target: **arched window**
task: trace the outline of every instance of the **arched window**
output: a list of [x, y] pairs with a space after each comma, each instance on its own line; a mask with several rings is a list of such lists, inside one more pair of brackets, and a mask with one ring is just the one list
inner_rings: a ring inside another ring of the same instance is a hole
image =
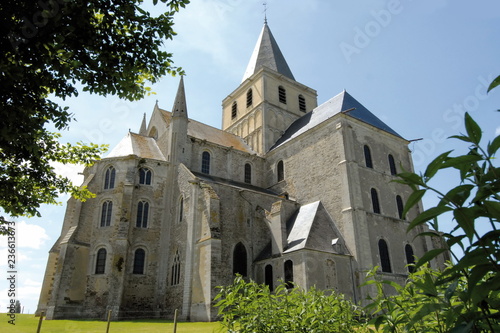
[[139, 184], [150, 185], [151, 185], [152, 175], [152, 173], [150, 169], [146, 168], [140, 168], [139, 171]]
[[387, 244], [384, 239], [380, 239], [378, 243], [379, 252], [382, 272], [386, 272], [390, 273], [392, 272], [390, 260], [389, 256], [389, 252]]
[[287, 260], [284, 264], [284, 277], [285, 283], [287, 288], [293, 288], [294, 277], [293, 268], [293, 263], [291, 260]]
[[201, 172], [207, 174], [211, 173], [210, 172], [210, 153], [205, 151], [202, 155], [202, 161]]
[[115, 177], [116, 171], [114, 167], [112, 166], [111, 166], [106, 170], [105, 174], [104, 187], [104, 189], [111, 189], [115, 187]]
[[95, 274], [103, 274], [105, 273], [106, 259], [107, 253], [106, 249], [102, 248], [98, 250], [97, 255], [95, 269]]
[[409, 273], [413, 273], [415, 269], [416, 268], [412, 265], [415, 264], [414, 252], [412, 247], [410, 244], [406, 244], [405, 247], [405, 252], [407, 264], [408, 271]]
[[183, 197], [180, 198], [179, 207], [179, 212], [178, 221], [181, 222], [183, 221], [184, 210]]
[[251, 88], [247, 91], [246, 98], [246, 104], [247, 108], [251, 106], [253, 103], [253, 92]]
[[180, 274], [181, 268], [180, 255], [178, 250], [177, 250], [175, 255], [174, 258], [171, 271], [171, 285], [178, 285], [180, 282]]
[[284, 164], [282, 160], [280, 160], [277, 164], [277, 180], [278, 182], [284, 180]]
[[252, 174], [251, 169], [251, 165], [248, 163], [245, 164], [244, 175], [244, 182], [250, 184], [251, 182], [251, 176]]
[[145, 251], [140, 248], [135, 251], [134, 255], [133, 274], [144, 274], [145, 260]]
[[102, 205], [101, 216], [100, 226], [103, 227], [110, 226], [111, 223], [112, 211], [113, 204], [112, 201], [107, 200], [109, 201], [105, 201]]
[[284, 104], [288, 103], [286, 101], [286, 91], [284, 87], [283, 86], [279, 86], [278, 88], [279, 98], [279, 102]]
[[398, 215], [400, 219], [403, 219], [403, 212], [404, 208], [403, 201], [401, 197], [402, 196], [397, 195], [396, 198], [396, 202], [398, 211]]
[[377, 189], [372, 188], [371, 191], [372, 208], [374, 213], [380, 214], [380, 208], [378, 194], [376, 190]]
[[391, 175], [396, 175], [397, 173], [397, 171], [395, 161], [393, 155], [389, 154], [388, 157], [388, 159], [390, 170]]
[[233, 273], [234, 275], [239, 274], [244, 277], [247, 276], [247, 252], [245, 247], [240, 241], [235, 247], [233, 253]]
[[234, 101], [231, 108], [231, 119], [235, 119], [237, 116], [237, 103], [238, 102]]
[[149, 208], [149, 203], [146, 201], [141, 201], [138, 203], [137, 212], [136, 227], [139, 228], [147, 228], [148, 224]]
[[299, 95], [298, 97], [299, 109], [300, 111], [305, 112], [306, 112], [306, 103], [305, 99], [303, 95]]
[[373, 168], [371, 153], [370, 148], [366, 145], [364, 145], [364, 149], [365, 163], [366, 167], [371, 168]]
[[269, 264], [265, 266], [265, 284], [268, 286], [270, 291], [273, 291], [274, 278], [273, 277], [273, 269], [272, 265]]

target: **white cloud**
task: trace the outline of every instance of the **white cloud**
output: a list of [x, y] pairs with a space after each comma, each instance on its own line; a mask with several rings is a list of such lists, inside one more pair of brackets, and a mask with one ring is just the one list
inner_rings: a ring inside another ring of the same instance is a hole
[[[24, 305], [24, 313], [33, 313], [36, 309], [41, 290], [46, 259], [44, 257], [46, 251], [40, 252], [48, 238], [44, 229], [36, 225], [31, 225], [21, 220], [18, 224], [18, 228], [16, 233], [18, 236], [18, 247], [16, 265], [17, 272], [16, 277], [16, 299], [20, 300], [23, 307]], [[5, 278], [0, 281], [0, 308], [5, 309], [10, 302], [10, 298], [8, 294], [9, 282]], [[7, 242], [0, 238], [1, 242], [0, 247], [0, 258], [7, 258]], [[0, 260], [0, 271], [7, 272], [7, 260]], [[36, 248], [36, 250], [30, 250], [26, 248]], [[31, 243], [29, 246], [24, 243]], [[32, 266], [31, 262], [36, 262]]]
[[500, 126], [496, 128], [495, 133], [495, 137], [499, 135], [500, 135]]
[[21, 221], [16, 224], [17, 244], [19, 249], [25, 248], [40, 249], [50, 238], [44, 228], [38, 225], [33, 224], [29, 224], [25, 221]]
[[27, 255], [22, 251], [21, 250], [18, 254], [17, 260], [21, 262], [30, 260], [30, 257]]
[[80, 175], [84, 168], [84, 166], [80, 164], [64, 164], [57, 162], [52, 162], [50, 166], [54, 167], [56, 173], [61, 176], [69, 178], [73, 183], [75, 185], [80, 185], [83, 181], [83, 175]]
[[[16, 291], [16, 299], [20, 301], [22, 306], [24, 307], [24, 313], [34, 313], [37, 305], [41, 290], [41, 283], [38, 285], [27, 285], [17, 286]], [[2, 307], [2, 311], [4, 312], [11, 299], [8, 296], [8, 288], [0, 289], [0, 304]]]

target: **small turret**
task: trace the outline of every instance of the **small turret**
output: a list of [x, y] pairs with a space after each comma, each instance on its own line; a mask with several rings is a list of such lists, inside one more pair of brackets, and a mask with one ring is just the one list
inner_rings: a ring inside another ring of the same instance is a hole
[[181, 78], [178, 89], [177, 93], [172, 110], [172, 117], [183, 117], [187, 119], [188, 118], [187, 113], [187, 107], [185, 93], [183, 77], [182, 75]]
[[147, 136], [147, 132], [146, 119], [146, 114], [145, 112], [143, 118], [139, 132], [140, 135]]
[[183, 77], [182, 75], [179, 84], [178, 89], [172, 109], [172, 117], [169, 130], [170, 132], [170, 146], [169, 159], [176, 164], [185, 162], [188, 155], [186, 150], [187, 146], [187, 139], [188, 123], [187, 108]]

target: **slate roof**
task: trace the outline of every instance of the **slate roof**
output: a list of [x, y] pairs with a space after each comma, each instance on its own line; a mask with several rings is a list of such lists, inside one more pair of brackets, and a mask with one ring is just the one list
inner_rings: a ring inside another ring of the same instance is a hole
[[371, 125], [396, 136], [402, 138], [401, 136], [386, 124], [367, 109], [360, 103], [344, 90], [344, 91], [322, 104], [300, 118], [290, 125], [278, 141], [269, 149], [272, 150], [278, 147], [288, 141], [311, 129], [339, 113], [343, 113]]
[[[256, 153], [242, 138], [231, 133], [227, 132], [221, 130], [216, 128], [191, 119], [188, 119], [188, 135], [195, 138], [220, 145], [226, 147], [232, 147], [235, 149], [252, 154]], [[165, 120], [168, 125], [171, 121], [172, 113], [166, 110], [160, 109]]]
[[157, 144], [155, 139], [145, 136], [129, 132], [107, 156], [106, 158], [121, 157], [132, 155], [135, 155], [139, 157], [153, 159], [157, 160], [166, 161], [166, 159], [160, 150]]
[[278, 193], [265, 188], [260, 187], [246, 183], [237, 182], [232, 180], [213, 176], [199, 172], [194, 171], [190, 170], [194, 175], [204, 181], [215, 183], [222, 185], [230, 186], [262, 193], [271, 195], [278, 196]]
[[228, 147], [232, 147], [235, 149], [252, 154], [256, 153], [242, 138], [231, 133], [223, 131], [219, 129], [215, 128], [194, 120], [190, 119], [188, 125], [188, 135], [199, 139], [218, 144], [222, 146]]
[[288, 234], [287, 241], [288, 245], [284, 253], [295, 251], [301, 249], [305, 247], [311, 228], [317, 213], [320, 202], [321, 201], [317, 201], [312, 203], [301, 206], [298, 211], [297, 215], [288, 222], [293, 225], [291, 229]]
[[295, 79], [282, 53], [267, 24], [265, 23], [257, 42], [242, 80], [242, 82], [244, 81], [264, 66], [276, 71], [281, 74], [295, 81]]

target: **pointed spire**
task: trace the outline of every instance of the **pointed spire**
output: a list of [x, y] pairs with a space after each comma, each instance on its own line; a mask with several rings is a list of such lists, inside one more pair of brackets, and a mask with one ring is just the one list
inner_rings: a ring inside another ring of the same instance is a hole
[[178, 89], [177, 94], [175, 98], [174, 104], [172, 108], [172, 117], [183, 117], [187, 118], [187, 106], [186, 102], [184, 85], [183, 76], [181, 76], [181, 78]]
[[140, 135], [144, 135], [145, 136], [147, 131], [146, 120], [146, 113], [144, 113], [144, 114], [141, 125], [139, 132]]
[[242, 82], [244, 81], [264, 66], [276, 71], [281, 74], [295, 81], [295, 79], [282, 53], [267, 24], [267, 18], [266, 21], [259, 37], [256, 45], [245, 73], [243, 77]]

